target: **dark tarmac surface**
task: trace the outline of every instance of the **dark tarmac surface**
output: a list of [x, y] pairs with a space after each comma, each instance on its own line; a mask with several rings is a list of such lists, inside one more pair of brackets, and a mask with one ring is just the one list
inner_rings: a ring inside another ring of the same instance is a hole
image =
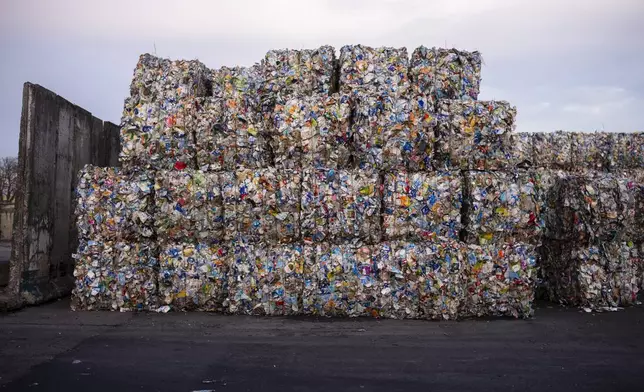
[[533, 320], [475, 320], [456, 322], [439, 322], [351, 319], [318, 320], [310, 318], [262, 318], [195, 313], [141, 314], [100, 312], [71, 312], [65, 300], [9, 314], [0, 314], [0, 391], [394, 391], [635, 391], [644, 389], [644, 308], [638, 307], [614, 313], [592, 314], [541, 304]]

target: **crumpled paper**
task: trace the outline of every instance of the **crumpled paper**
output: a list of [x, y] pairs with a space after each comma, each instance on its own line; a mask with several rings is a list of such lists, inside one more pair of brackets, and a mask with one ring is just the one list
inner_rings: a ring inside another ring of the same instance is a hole
[[122, 311], [145, 310], [155, 310], [157, 305], [157, 289], [156, 270], [158, 266], [157, 249], [153, 242], [122, 242], [87, 240], [81, 239], [77, 253], [72, 256], [76, 260], [74, 273], [75, 285], [72, 291], [72, 310], [118, 310]]
[[229, 262], [229, 251], [227, 246], [212, 244], [178, 242], [165, 244], [160, 254], [160, 267], [158, 278], [160, 302], [174, 310], [183, 311], [197, 310], [202, 311], [223, 311], [227, 290]]
[[302, 313], [302, 296], [304, 277], [304, 253], [302, 244], [292, 244], [271, 246], [263, 243], [257, 244], [251, 244], [241, 240], [235, 244], [229, 277], [229, 290], [227, 302], [229, 312], [237, 314], [262, 315], [297, 315]]
[[358, 244], [351, 244], [335, 245], [327, 243], [320, 243], [312, 245], [305, 245], [305, 258], [303, 300], [303, 313], [311, 315], [333, 317], [345, 317], [378, 316], [377, 301], [377, 293], [378, 289], [375, 258], [377, 254], [375, 247]]
[[437, 103], [437, 139], [435, 155], [435, 168], [443, 168], [485, 170], [498, 170], [511, 169], [513, 144], [512, 136], [515, 126], [516, 108], [504, 101], [468, 101], [444, 100]]
[[273, 119], [274, 125], [271, 143], [276, 167], [292, 168], [309, 167], [342, 168], [347, 166], [351, 157], [351, 152], [350, 148], [351, 138], [349, 123], [351, 112], [349, 97], [334, 94], [330, 96], [325, 95], [295, 96], [288, 100], [283, 104], [276, 105]]
[[151, 237], [154, 233], [152, 213], [152, 193], [153, 179], [150, 173], [143, 171], [129, 174], [119, 168], [102, 168], [87, 164], [78, 174], [78, 184], [75, 192], [76, 200], [75, 216], [80, 238], [100, 240], [130, 240], [142, 237]]
[[341, 48], [339, 60], [340, 69], [339, 84], [341, 93], [352, 95], [360, 93], [382, 95], [399, 96], [409, 89], [408, 69], [409, 65], [408, 53], [406, 48], [400, 48], [382, 47], [376, 48], [360, 45], [346, 45]]
[[205, 173], [201, 171], [188, 169], [180, 171], [163, 171], [157, 172], [155, 183], [155, 225], [157, 234], [162, 241], [187, 241], [191, 240], [206, 241], [216, 241], [222, 239], [224, 223], [222, 192], [222, 181], [220, 173]]
[[409, 73], [412, 84], [421, 92], [433, 96], [438, 99], [476, 100], [480, 91], [481, 69], [482, 59], [480, 53], [476, 51], [472, 52], [460, 51], [456, 49], [428, 48], [421, 46], [414, 50], [411, 57]]
[[337, 242], [361, 240], [367, 243], [378, 243], [381, 238], [381, 228], [380, 215], [382, 199], [382, 184], [378, 172], [365, 170], [305, 169], [302, 176], [302, 189], [300, 207], [301, 230], [303, 242], [315, 242], [328, 241]]
[[550, 300], [564, 304], [597, 311], [615, 310], [619, 307], [634, 304], [637, 300], [637, 294], [640, 289], [640, 283], [639, 266], [641, 262], [638, 245], [630, 241], [598, 241], [589, 245], [566, 241], [549, 240], [546, 244], [546, 249], [543, 268], [545, 272], [545, 284]]
[[264, 242], [269, 244], [293, 242], [299, 240], [300, 232], [300, 222], [299, 215], [300, 207], [302, 175], [299, 171], [291, 170], [278, 170], [273, 167], [263, 169], [241, 169], [236, 171], [234, 178], [228, 177], [228, 181], [223, 188], [224, 195], [225, 225], [225, 239], [230, 240], [235, 239], [238, 235], [248, 242]]
[[406, 169], [418, 171], [431, 169], [435, 138], [434, 131], [436, 120], [433, 101], [424, 95], [401, 95], [397, 96], [377, 95], [358, 93], [355, 97], [354, 114], [352, 130], [355, 164], [362, 169], [371, 168], [388, 170], [393, 169]]
[[613, 134], [608, 132], [571, 132], [572, 146], [572, 151], [571, 155], [572, 161], [572, 170], [589, 170], [608, 171], [611, 165], [611, 159], [613, 144]]
[[533, 314], [532, 306], [535, 294], [535, 286], [537, 277], [536, 264], [537, 257], [535, 246], [517, 242], [513, 244], [506, 243], [483, 245], [466, 245], [467, 270], [466, 297], [461, 311], [462, 317], [477, 316], [503, 316], [527, 318]]
[[539, 185], [531, 171], [518, 170], [514, 173], [498, 172], [479, 172], [471, 171], [465, 173], [466, 207], [465, 224], [470, 242], [484, 244], [492, 242], [513, 241], [521, 241], [536, 244], [541, 240], [544, 220], [540, 216], [540, 209], [543, 204], [540, 200]]
[[533, 134], [533, 158], [535, 167], [555, 169], [568, 170], [572, 169], [572, 132], [557, 131], [555, 132], [538, 132]]
[[458, 239], [461, 228], [462, 188], [462, 181], [460, 172], [446, 173], [434, 173], [397, 171], [384, 173], [383, 220], [383, 236], [387, 239], [407, 239], [417, 241], [437, 240], [442, 237]]
[[121, 124], [121, 151], [119, 159], [124, 168], [138, 168], [171, 169], [176, 165], [194, 167], [194, 139], [190, 131], [185, 128], [186, 118], [185, 101], [197, 97], [209, 96], [212, 89], [209, 70], [198, 61], [173, 61], [162, 59], [147, 54], [141, 56], [136, 68], [130, 90], [130, 97], [126, 99]]
[[644, 169], [644, 133], [640, 132], [634, 132], [632, 133], [617, 133], [613, 135], [613, 146], [611, 156], [611, 167], [615, 169]]

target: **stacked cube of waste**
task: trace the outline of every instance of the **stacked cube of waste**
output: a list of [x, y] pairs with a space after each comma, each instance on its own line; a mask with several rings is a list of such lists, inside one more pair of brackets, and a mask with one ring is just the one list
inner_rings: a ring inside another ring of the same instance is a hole
[[[555, 197], [563, 193], [577, 198], [589, 181], [600, 181], [593, 171], [619, 168], [614, 177], [641, 167], [641, 140], [629, 134], [593, 136], [565, 133], [515, 134], [516, 109], [504, 101], [478, 101], [482, 57], [476, 52], [419, 47], [409, 56], [405, 48], [374, 48], [358, 45], [342, 47], [338, 59], [332, 46], [309, 50], [271, 50], [258, 65], [210, 70], [198, 61], [170, 61], [143, 54], [137, 66], [122, 118], [120, 168], [87, 167], [80, 173], [77, 211], [80, 242], [75, 273], [74, 309], [207, 311], [259, 315], [299, 315], [439, 319], [487, 316], [529, 317], [533, 311], [538, 261], [549, 268], [541, 273], [554, 299], [561, 297], [558, 276], [580, 270], [580, 251], [546, 259], [544, 249], [568, 238], [575, 226], [551, 224], [560, 205]], [[615, 183], [626, 190], [618, 199], [632, 208], [623, 212], [624, 223], [588, 221], [594, 233], [613, 226], [635, 239], [644, 200], [633, 183], [620, 180]], [[582, 298], [580, 290], [564, 293], [569, 297]], [[605, 278], [618, 283], [625, 274]], [[609, 249], [626, 254], [622, 244]]]

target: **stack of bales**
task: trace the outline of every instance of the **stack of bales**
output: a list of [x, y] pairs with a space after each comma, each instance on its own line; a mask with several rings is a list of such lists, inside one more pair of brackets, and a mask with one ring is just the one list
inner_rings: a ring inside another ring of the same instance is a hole
[[331, 46], [310, 50], [272, 50], [259, 65], [209, 70], [197, 61], [168, 61], [147, 55], [141, 56], [123, 114], [121, 168], [86, 167], [79, 175], [77, 216], [80, 234], [73, 305], [76, 309], [148, 310], [157, 308], [262, 315], [370, 316], [392, 318], [452, 319], [485, 315], [527, 317], [532, 314], [538, 259], [544, 265], [542, 276], [551, 298], [594, 308], [621, 306], [632, 301], [642, 280], [641, 256], [644, 197], [638, 181], [644, 143], [640, 134], [514, 133], [516, 109], [505, 101], [478, 101], [481, 61], [479, 53], [420, 47], [408, 58], [406, 48], [373, 48], [359, 45], [342, 47], [338, 60]]

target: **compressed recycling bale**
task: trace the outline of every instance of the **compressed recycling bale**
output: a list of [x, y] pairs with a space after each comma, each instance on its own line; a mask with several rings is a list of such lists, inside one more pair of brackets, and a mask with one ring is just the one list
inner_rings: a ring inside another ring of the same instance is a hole
[[511, 134], [512, 142], [512, 166], [515, 166], [519, 168], [529, 168], [533, 166], [533, 133], [527, 132], [520, 132]]
[[347, 167], [351, 156], [350, 146], [351, 136], [349, 125], [350, 113], [349, 97], [336, 94], [330, 95], [315, 95], [306, 96], [294, 96], [283, 104], [276, 105], [273, 118], [274, 124], [271, 142], [276, 167], [292, 168], [307, 167], [342, 168]]
[[423, 95], [401, 95], [397, 96], [377, 95], [367, 95], [359, 92], [355, 97], [354, 114], [352, 132], [355, 164], [360, 168], [389, 169], [407, 169], [417, 171], [432, 169], [433, 148], [435, 140], [434, 129], [436, 118], [433, 112], [434, 106], [432, 101]]
[[480, 53], [476, 51], [472, 52], [461, 51], [454, 49], [428, 48], [421, 46], [414, 50], [411, 57], [409, 74], [412, 85], [424, 94], [430, 94], [439, 99], [476, 100], [480, 91], [481, 69], [482, 59]]
[[306, 242], [319, 242], [326, 241], [337, 242], [361, 240], [367, 243], [378, 243], [381, 238], [381, 230], [380, 215], [382, 199], [382, 184], [378, 172], [363, 170], [305, 169], [302, 176], [301, 209], [300, 219], [301, 223], [302, 239]]
[[274, 168], [256, 169], [239, 169], [230, 183], [230, 177], [223, 188], [224, 193], [225, 215], [224, 219], [226, 227], [225, 238], [231, 240], [239, 236], [250, 242], [285, 243], [297, 241], [300, 235], [300, 207], [302, 176], [300, 172], [295, 170], [278, 170]]
[[514, 173], [498, 172], [478, 172], [470, 171], [465, 173], [466, 207], [466, 214], [464, 218], [469, 241], [473, 243], [486, 244], [491, 242], [514, 241], [521, 241], [536, 244], [540, 242], [543, 229], [543, 221], [540, 216], [541, 201], [535, 178], [532, 172], [520, 170]]
[[644, 184], [639, 182], [633, 175], [617, 175], [616, 180], [618, 185], [619, 201], [622, 210], [624, 234], [625, 237], [635, 241], [644, 241]]
[[294, 93], [307, 95], [317, 93], [330, 93], [333, 81], [335, 58], [335, 49], [330, 46], [322, 46], [316, 49], [296, 50], [270, 50], [262, 61], [263, 75], [263, 85], [262, 90], [266, 93], [284, 96]]
[[197, 166], [200, 170], [207, 171], [234, 170], [241, 166], [251, 168], [258, 168], [267, 167], [272, 164], [272, 157], [263, 121], [255, 121], [248, 110], [239, 108], [245, 104], [236, 99], [223, 100], [216, 98], [203, 98], [194, 101], [192, 109], [190, 128], [194, 130], [196, 143], [195, 150]]
[[233, 100], [239, 103], [238, 107], [243, 108], [252, 118], [252, 122], [258, 122], [261, 118], [261, 101], [259, 93], [263, 81], [262, 72], [262, 68], [258, 63], [250, 67], [223, 67], [212, 71], [213, 85], [213, 98], [220, 101]]
[[126, 100], [121, 123], [121, 144], [120, 163], [126, 168], [149, 167], [157, 169], [172, 169], [175, 165], [193, 167], [194, 163], [194, 138], [185, 128], [186, 114], [184, 108], [185, 101], [197, 97], [204, 97], [211, 94], [210, 71], [198, 61], [172, 61], [148, 55], [142, 55], [136, 68], [130, 90], [130, 97]]
[[555, 132], [540, 132], [534, 133], [532, 141], [533, 145], [533, 158], [535, 167], [566, 170], [572, 169], [572, 154], [573, 146], [572, 136], [571, 132], [557, 131]]
[[613, 143], [613, 134], [605, 132], [571, 132], [572, 146], [572, 150], [571, 154], [573, 170], [589, 170], [608, 171], [610, 167]]
[[515, 127], [516, 108], [504, 101], [468, 101], [444, 100], [437, 103], [437, 135], [436, 168], [445, 168], [485, 170], [493, 170], [512, 169], [512, 133]]
[[229, 255], [228, 246], [199, 243], [195, 244], [178, 242], [165, 244], [160, 254], [160, 268], [158, 277], [160, 302], [174, 310], [185, 311], [189, 310], [208, 311], [223, 311], [228, 281]]
[[340, 75], [339, 79], [340, 91], [345, 94], [353, 94], [360, 93], [399, 96], [409, 89], [408, 70], [409, 62], [407, 49], [386, 47], [374, 48], [361, 45], [348, 45], [341, 48], [339, 61], [340, 67]]
[[353, 317], [378, 315], [377, 298], [378, 287], [376, 273], [376, 263], [374, 259], [378, 253], [375, 247], [365, 245], [353, 244], [334, 245], [327, 243], [320, 243], [312, 245], [305, 245], [305, 258], [303, 298], [303, 312], [310, 315], [333, 317]]
[[293, 244], [270, 246], [263, 244], [252, 244], [240, 241], [235, 246], [229, 277], [229, 290], [227, 302], [229, 312], [238, 314], [261, 315], [299, 315], [302, 311], [302, 294], [304, 278], [304, 252], [301, 244]]
[[572, 240], [584, 242], [595, 239], [611, 239], [625, 234], [624, 226], [627, 221], [626, 205], [621, 193], [618, 179], [615, 175], [608, 173], [589, 173], [583, 174], [570, 175], [559, 178], [552, 191], [552, 198], [549, 202], [546, 217], [546, 234], [549, 238], [563, 240]]
[[162, 59], [149, 54], [142, 54], [135, 69], [130, 89], [130, 95], [144, 101], [152, 102], [168, 98], [178, 100], [189, 97], [209, 96], [212, 88], [209, 69], [198, 61], [174, 60]]
[[455, 319], [459, 317], [459, 311], [466, 299], [466, 281], [467, 263], [464, 258], [464, 253], [459, 241], [447, 240], [428, 242], [418, 244], [408, 243], [407, 248], [411, 258], [415, 259], [418, 267], [417, 275], [419, 280], [419, 291], [420, 303], [419, 312], [420, 318], [429, 319]]
[[157, 172], [155, 184], [155, 195], [156, 207], [154, 216], [156, 231], [160, 239], [164, 241], [214, 241], [222, 239], [224, 225], [222, 191], [222, 174], [216, 173], [205, 173], [201, 171], [188, 169], [180, 171], [163, 171]]
[[148, 172], [143, 171], [128, 174], [119, 168], [112, 167], [102, 168], [87, 164], [79, 173], [78, 183], [75, 194], [76, 198], [76, 221], [80, 238], [103, 240], [111, 240], [143, 238], [151, 237], [154, 233], [152, 220], [152, 190], [153, 180]]
[[633, 133], [617, 133], [613, 135], [613, 146], [611, 156], [611, 167], [617, 170], [630, 169], [644, 169], [644, 133], [640, 132], [635, 132]]
[[156, 270], [158, 263], [156, 246], [151, 242], [121, 242], [86, 240], [80, 240], [78, 251], [74, 256], [76, 263], [74, 274], [75, 280], [75, 286], [72, 292], [72, 310], [118, 310], [122, 311], [141, 310], [155, 310], [157, 305], [157, 287]]
[[435, 240], [442, 237], [458, 239], [461, 228], [462, 188], [462, 180], [459, 172], [445, 173], [434, 173], [397, 171], [384, 173], [383, 218], [383, 235], [387, 240], [398, 239], [407, 239], [417, 241]]
[[419, 318], [419, 285], [424, 281], [420, 277], [416, 244], [400, 241], [393, 241], [380, 243], [374, 247], [377, 253], [374, 258], [376, 264], [377, 276], [376, 305], [377, 315], [384, 318], [402, 319], [409, 318]]
[[467, 262], [467, 270], [466, 297], [461, 312], [464, 317], [473, 316], [506, 316], [527, 318], [533, 314], [532, 304], [535, 296], [536, 268], [536, 250], [534, 246], [517, 242], [513, 244], [493, 244], [481, 246], [477, 245], [467, 245], [465, 250]]
[[335, 54], [335, 49], [331, 46], [326, 45], [315, 49], [306, 49], [300, 51], [300, 77], [298, 83], [299, 91], [303, 93], [330, 93], [333, 88], [336, 61]]
[[581, 307], [588, 311], [614, 310], [618, 307], [634, 304], [637, 300], [637, 294], [640, 288], [639, 273], [640, 256], [637, 244], [630, 241], [599, 241], [589, 245], [584, 245], [568, 241], [548, 241], [545, 245], [546, 250], [543, 268], [545, 272], [545, 282], [550, 300], [573, 306]]

